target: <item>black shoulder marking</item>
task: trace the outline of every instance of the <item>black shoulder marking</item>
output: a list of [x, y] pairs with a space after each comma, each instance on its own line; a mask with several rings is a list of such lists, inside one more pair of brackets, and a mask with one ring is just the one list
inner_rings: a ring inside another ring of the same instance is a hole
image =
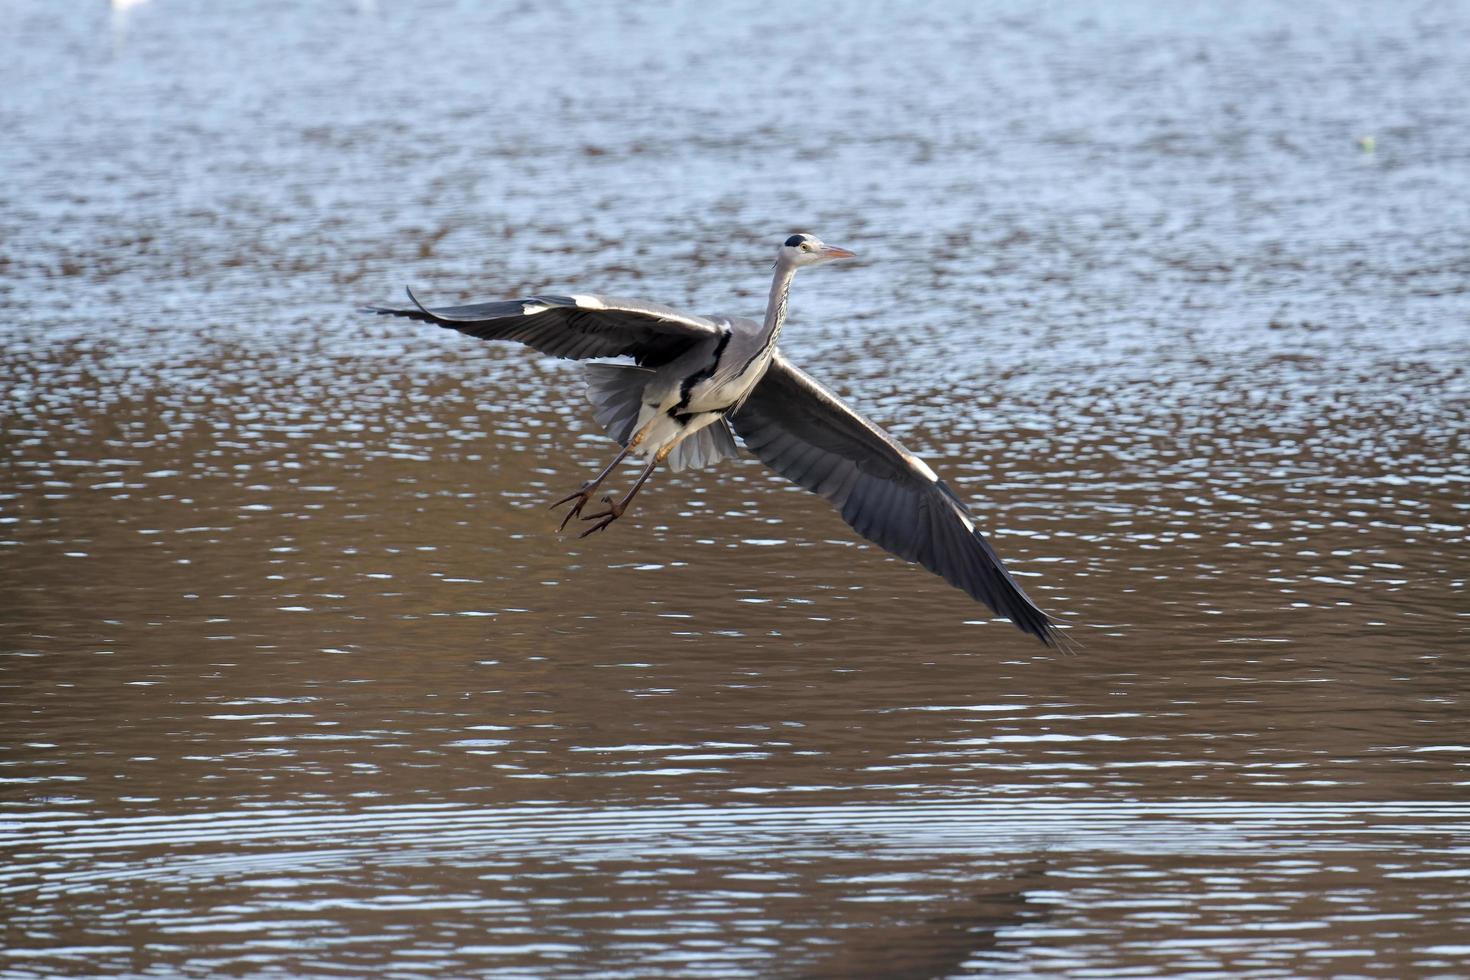
[[790, 247], [798, 247], [806, 240], [805, 236], [801, 234], [794, 234], [787, 239], [784, 243], [785, 246]]
[[718, 366], [723, 353], [731, 338], [732, 332], [726, 328], [722, 333], [717, 343], [710, 361], [706, 366], [683, 379], [681, 386], [681, 397], [674, 409], [670, 411], [670, 416], [677, 410], [681, 410], [687, 406], [692, 396], [692, 391], [696, 384], [713, 375]]

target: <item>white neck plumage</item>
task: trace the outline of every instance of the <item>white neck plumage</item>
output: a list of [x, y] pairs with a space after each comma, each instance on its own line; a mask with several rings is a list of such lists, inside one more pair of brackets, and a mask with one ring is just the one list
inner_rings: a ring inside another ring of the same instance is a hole
[[789, 290], [797, 268], [782, 262], [778, 262], [768, 300], [768, 304], [762, 331], [763, 348], [773, 346], [777, 341], [786, 318]]

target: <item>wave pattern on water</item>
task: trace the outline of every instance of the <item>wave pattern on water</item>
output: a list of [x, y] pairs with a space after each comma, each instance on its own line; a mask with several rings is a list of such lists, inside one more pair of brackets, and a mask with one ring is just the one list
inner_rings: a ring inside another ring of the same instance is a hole
[[[183, 966], [248, 965], [261, 948], [309, 971], [314, 947], [336, 950], [337, 963], [419, 976], [467, 970], [566, 969], [602, 975], [717, 975], [745, 970], [778, 975], [882, 976], [884, 970], [945, 967], [965, 975], [1004, 975], [1040, 954], [1056, 968], [1145, 971], [1176, 966], [1177, 942], [1157, 945], [1160, 934], [1193, 936], [1195, 966], [1298, 969], [1323, 957], [1380, 973], [1445, 965], [1434, 937], [1463, 906], [1468, 811], [1463, 804], [1426, 802], [1281, 805], [1220, 802], [1132, 804], [1034, 800], [1015, 804], [865, 805], [793, 807], [532, 807], [380, 806], [349, 813], [278, 808], [169, 817], [79, 819], [51, 812], [0, 825], [0, 849], [12, 855], [0, 879], [0, 896], [25, 911], [10, 928], [78, 934], [66, 945], [11, 954], [14, 969], [61, 967], [76, 960], [124, 966], [150, 947], [208, 936], [211, 956]], [[1411, 956], [1360, 964], [1355, 948], [1378, 949], [1383, 929], [1416, 936]], [[123, 910], [134, 949], [87, 943], [81, 923], [105, 923]], [[475, 938], [451, 923], [426, 929], [424, 916], [474, 921]], [[217, 897], [209, 915], [187, 908], [202, 894]], [[150, 909], [124, 912], [145, 896]], [[1267, 951], [1253, 937], [1271, 935]]]
[[[1462, 810], [1467, 774], [1470, 369], [1466, 365], [1470, 21], [1456, 4], [1070, 2], [1066, 4], [594, 4], [12, 2], [1, 15], [0, 295], [0, 841], [8, 974], [897, 976], [1142, 974], [1244, 976], [1468, 974]], [[546, 508], [611, 456], [567, 363], [354, 313], [413, 284], [434, 302], [577, 289], [647, 297], [696, 310], [760, 313], [773, 243], [798, 229], [854, 247], [863, 260], [801, 279], [782, 347], [950, 478], [1027, 589], [1085, 645], [1077, 658], [1045, 652], [941, 582], [861, 544], [827, 506], [746, 459], [708, 472], [659, 476], [615, 530], [585, 541], [559, 537]]]

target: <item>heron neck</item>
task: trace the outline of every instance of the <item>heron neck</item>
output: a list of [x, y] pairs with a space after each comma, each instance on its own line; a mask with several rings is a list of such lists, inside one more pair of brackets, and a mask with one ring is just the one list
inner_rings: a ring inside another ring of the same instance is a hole
[[777, 266], [770, 292], [766, 314], [762, 332], [762, 348], [774, 346], [779, 336], [786, 317], [789, 290], [796, 271], [794, 267], [782, 263]]

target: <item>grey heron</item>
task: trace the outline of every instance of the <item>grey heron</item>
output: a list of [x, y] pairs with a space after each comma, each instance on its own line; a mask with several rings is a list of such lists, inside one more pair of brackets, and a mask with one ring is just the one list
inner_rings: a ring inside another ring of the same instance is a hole
[[[576, 359], [627, 357], [634, 363], [591, 363], [586, 366], [586, 384], [596, 420], [623, 449], [599, 474], [550, 507], [570, 504], [560, 528], [576, 516], [592, 524], [581, 536], [602, 530], [625, 513], [631, 501], [660, 463], [676, 472], [739, 456], [734, 434], [771, 469], [831, 502], [854, 530], [893, 554], [926, 567], [1049, 646], [1062, 641], [1054, 621], [1026, 596], [980, 531], [969, 508], [931, 468], [882, 429], [784, 357], [777, 345], [786, 317], [790, 287], [797, 270], [855, 256], [808, 234], [793, 234], [779, 246], [764, 322], [736, 316], [691, 314], [646, 301], [587, 294], [556, 295], [429, 309], [408, 290], [412, 308], [368, 307], [364, 312], [406, 317], [451, 328], [485, 340], [514, 340], [556, 357]], [[631, 454], [648, 461], [624, 497], [603, 496], [604, 510], [583, 516], [582, 509], [617, 466]]]

